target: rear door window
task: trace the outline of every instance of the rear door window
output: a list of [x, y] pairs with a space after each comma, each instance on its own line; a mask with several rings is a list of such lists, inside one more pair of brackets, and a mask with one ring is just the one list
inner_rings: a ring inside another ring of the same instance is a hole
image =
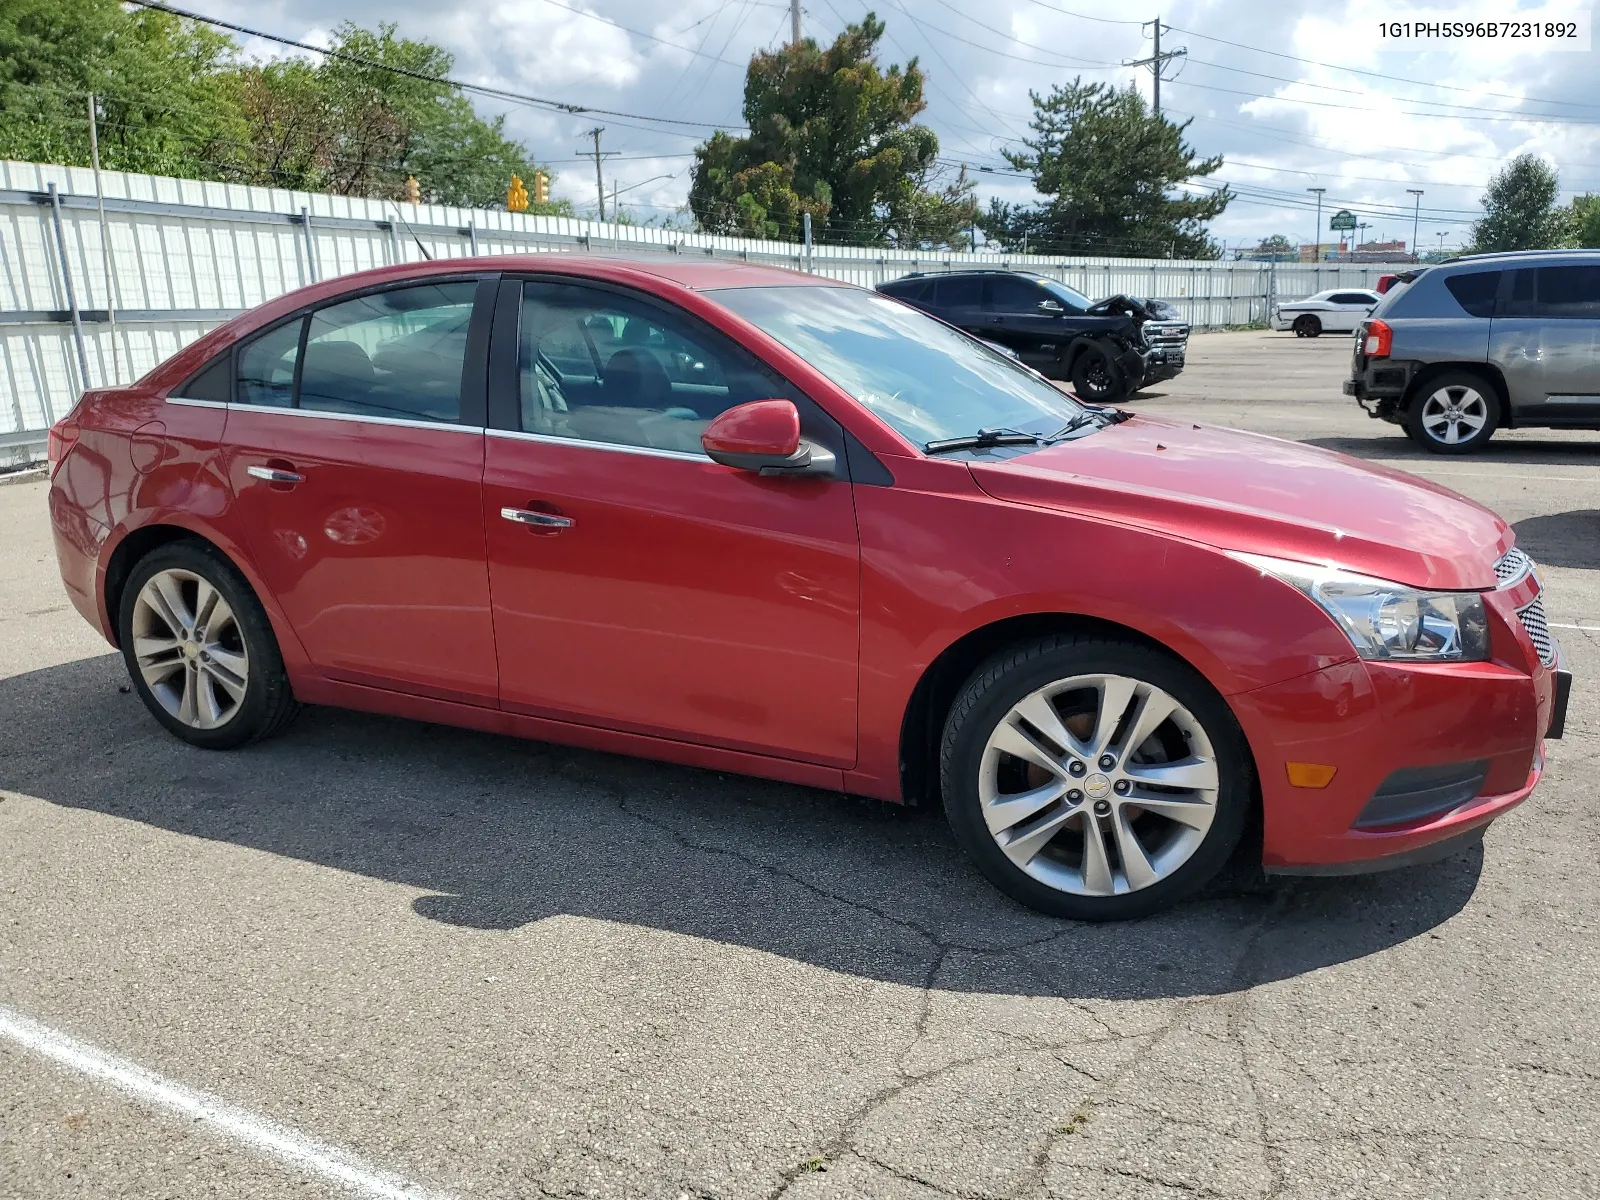
[[299, 408], [371, 416], [454, 423], [460, 419], [462, 377], [477, 285], [473, 280], [392, 289], [363, 296], [316, 311], [310, 319], [299, 388]]
[[1445, 286], [1451, 295], [1470, 316], [1487, 318], [1493, 315], [1502, 272], [1497, 270], [1453, 275], [1445, 280]]
[[1527, 268], [1514, 272], [1510, 292], [1501, 315], [1553, 319], [1600, 319], [1600, 265], [1582, 265]]
[[983, 300], [983, 279], [978, 276], [961, 276], [937, 281], [935, 293], [935, 301], [940, 307], [951, 308], [980, 308]]
[[238, 354], [238, 371], [234, 399], [236, 403], [262, 406], [291, 407], [299, 349], [305, 322], [303, 318], [283, 324], [262, 334], [244, 346]]

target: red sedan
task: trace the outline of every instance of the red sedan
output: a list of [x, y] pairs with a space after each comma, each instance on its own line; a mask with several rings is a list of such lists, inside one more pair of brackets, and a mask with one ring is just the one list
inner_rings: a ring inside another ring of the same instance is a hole
[[282, 297], [206, 335], [129, 388], [91, 392], [53, 432], [51, 508], [63, 580], [77, 608], [124, 654], [134, 686], [157, 721], [191, 745], [222, 750], [280, 730], [301, 703], [353, 707], [911, 802], [942, 801], [957, 836], [985, 876], [1018, 900], [1053, 914], [1092, 919], [1143, 915], [1193, 892], [1220, 868], [1250, 823], [1259, 821], [1268, 871], [1328, 874], [1401, 865], [1456, 851], [1533, 790], [1564, 717], [1567, 681], [1544, 623], [1538, 576], [1500, 518], [1447, 490], [1339, 455], [1266, 437], [1082, 406], [1006, 356], [888, 297], [804, 275], [707, 261], [630, 262], [553, 254], [396, 267], [340, 278]]

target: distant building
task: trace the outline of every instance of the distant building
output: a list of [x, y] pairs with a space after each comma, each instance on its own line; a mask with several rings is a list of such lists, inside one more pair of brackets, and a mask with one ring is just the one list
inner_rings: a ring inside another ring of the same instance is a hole
[[1348, 244], [1344, 242], [1336, 243], [1300, 244], [1298, 255], [1298, 262], [1314, 262], [1324, 260], [1336, 255], [1342, 255], [1348, 251]]
[[1371, 241], [1359, 244], [1356, 248], [1357, 253], [1377, 253], [1396, 254], [1405, 257], [1406, 251], [1406, 242], [1401, 240], [1382, 242]]

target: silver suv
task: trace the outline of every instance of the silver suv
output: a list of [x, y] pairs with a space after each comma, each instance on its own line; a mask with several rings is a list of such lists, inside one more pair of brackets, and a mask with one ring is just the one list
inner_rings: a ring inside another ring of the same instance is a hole
[[1352, 376], [1343, 387], [1371, 416], [1401, 425], [1414, 441], [1437, 453], [1468, 453], [1482, 448], [1497, 428], [1536, 427], [1600, 429], [1600, 252], [1569, 250], [1469, 256], [1405, 274], [1357, 331]]

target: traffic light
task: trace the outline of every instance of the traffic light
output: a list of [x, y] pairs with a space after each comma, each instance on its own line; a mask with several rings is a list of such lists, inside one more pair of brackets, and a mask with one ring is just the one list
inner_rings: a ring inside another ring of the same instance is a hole
[[413, 204], [421, 204], [420, 186], [415, 176], [409, 176], [403, 187], [403, 199], [407, 202]]
[[533, 198], [535, 203], [542, 205], [549, 203], [549, 177], [547, 173], [541, 170], [535, 172], [533, 176], [534, 188]]
[[513, 174], [507, 191], [506, 204], [507, 210], [511, 212], [525, 212], [529, 204], [529, 196], [520, 177]]

